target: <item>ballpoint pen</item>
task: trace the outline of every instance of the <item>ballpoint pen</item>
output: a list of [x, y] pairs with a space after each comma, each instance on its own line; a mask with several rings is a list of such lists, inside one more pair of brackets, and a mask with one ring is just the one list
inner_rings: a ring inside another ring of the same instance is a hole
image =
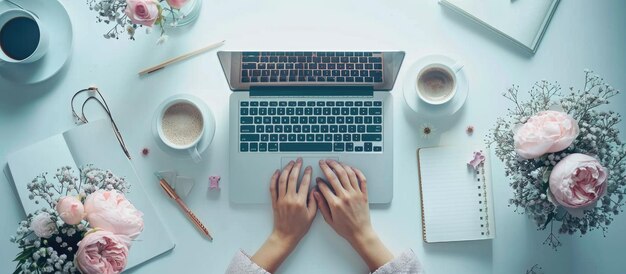
[[154, 173], [159, 180], [161, 186], [166, 193], [169, 197], [176, 201], [176, 202], [183, 211], [188, 218], [196, 227], [199, 230], [212, 241], [213, 239], [208, 230], [195, 215], [187, 206], [178, 195], [168, 182], [158, 173]]

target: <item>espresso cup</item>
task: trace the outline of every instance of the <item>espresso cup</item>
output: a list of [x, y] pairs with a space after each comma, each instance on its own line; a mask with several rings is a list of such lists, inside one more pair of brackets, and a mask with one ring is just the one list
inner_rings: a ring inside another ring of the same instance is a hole
[[190, 100], [181, 98], [182, 99], [175, 99], [167, 103], [160, 112], [159, 118], [157, 121], [157, 131], [160, 138], [164, 144], [175, 150], [186, 150], [195, 162], [200, 162], [201, 158], [197, 147], [204, 134], [204, 121], [203, 114], [199, 106]]
[[451, 66], [440, 63], [433, 63], [422, 68], [418, 74], [416, 84], [418, 96], [423, 101], [432, 105], [441, 105], [446, 103], [453, 99], [456, 93], [457, 87], [457, 79], [456, 75], [464, 66], [458, 63]]
[[37, 16], [31, 12], [20, 8], [13, 8], [0, 11], [0, 63], [12, 63], [16, 64], [25, 63], [31, 63], [38, 60], [44, 56], [48, 49], [48, 34], [46, 31], [46, 27], [42, 24]]

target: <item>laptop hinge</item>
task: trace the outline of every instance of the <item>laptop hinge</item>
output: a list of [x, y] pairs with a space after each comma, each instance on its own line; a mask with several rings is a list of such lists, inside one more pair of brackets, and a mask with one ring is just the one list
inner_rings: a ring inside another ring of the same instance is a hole
[[348, 96], [371, 97], [373, 96], [374, 90], [372, 86], [252, 86], [250, 89], [250, 97], [259, 96], [284, 97], [305, 96], [309, 97], [314, 96], [314, 97], [341, 96], [343, 97]]

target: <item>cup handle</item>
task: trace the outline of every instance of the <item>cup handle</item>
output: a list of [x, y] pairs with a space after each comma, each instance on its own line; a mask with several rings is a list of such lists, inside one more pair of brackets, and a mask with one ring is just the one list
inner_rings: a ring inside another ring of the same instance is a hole
[[193, 147], [188, 149], [188, 151], [191, 157], [195, 163], [199, 163], [202, 159], [198, 151], [197, 146], [195, 146]]
[[464, 67], [464, 64], [462, 64], [459, 62], [458, 62], [451, 66], [451, 67], [454, 72], [457, 73]]

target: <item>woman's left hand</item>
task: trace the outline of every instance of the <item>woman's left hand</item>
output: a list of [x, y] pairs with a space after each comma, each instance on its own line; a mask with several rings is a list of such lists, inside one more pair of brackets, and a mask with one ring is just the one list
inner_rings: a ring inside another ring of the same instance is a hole
[[317, 213], [317, 204], [309, 190], [312, 168], [306, 166], [299, 190], [297, 184], [302, 166], [302, 159], [298, 158], [296, 162], [291, 161], [282, 171], [276, 170], [270, 180], [270, 190], [274, 219], [274, 227], [272, 232], [264, 244], [252, 257], [252, 261], [263, 268], [272, 274], [293, 250], [308, 231]]
[[298, 158], [296, 162], [290, 162], [282, 171], [276, 170], [270, 181], [270, 189], [274, 219], [274, 228], [272, 233], [286, 242], [295, 246], [308, 231], [317, 213], [317, 205], [312, 193], [309, 193], [309, 187], [311, 180], [311, 174], [312, 170], [310, 166], [305, 167], [304, 174], [299, 189], [297, 185], [302, 166], [302, 159]]

